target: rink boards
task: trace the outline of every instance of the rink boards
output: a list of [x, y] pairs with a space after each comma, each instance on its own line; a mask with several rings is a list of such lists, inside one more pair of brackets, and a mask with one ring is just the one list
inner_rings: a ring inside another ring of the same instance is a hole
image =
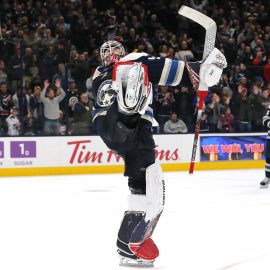
[[[113, 151], [109, 150], [98, 136], [68, 137], [9, 137], [0, 139], [0, 176], [40, 175], [73, 174], [108, 173], [118, 173], [124, 170], [122, 158], [116, 155]], [[228, 169], [251, 168], [261, 168], [264, 166], [265, 152], [265, 140], [266, 134], [260, 133], [252, 134], [213, 134], [201, 135], [198, 145], [196, 160], [195, 170]], [[156, 158], [161, 163], [164, 170], [169, 171], [188, 170], [193, 142], [193, 134], [178, 134], [176, 135], [155, 135], [156, 149]]]

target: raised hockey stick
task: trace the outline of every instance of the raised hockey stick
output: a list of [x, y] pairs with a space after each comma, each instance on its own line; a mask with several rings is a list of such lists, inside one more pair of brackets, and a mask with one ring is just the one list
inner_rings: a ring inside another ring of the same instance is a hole
[[[178, 12], [179, 14], [190, 19], [204, 27], [206, 31], [203, 55], [203, 61], [207, 57], [214, 48], [217, 29], [216, 23], [212, 19], [196, 10], [191, 8], [187, 6], [182, 6]], [[200, 81], [197, 95], [199, 99], [198, 110], [195, 130], [193, 146], [189, 172], [191, 174], [193, 173], [194, 169], [195, 160], [200, 129], [200, 125], [204, 103], [204, 101], [208, 94], [208, 88], [206, 84]]]

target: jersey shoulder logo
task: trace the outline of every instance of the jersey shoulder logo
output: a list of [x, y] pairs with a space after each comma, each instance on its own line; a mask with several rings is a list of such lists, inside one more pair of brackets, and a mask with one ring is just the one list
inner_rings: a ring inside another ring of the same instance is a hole
[[105, 80], [99, 87], [97, 95], [97, 104], [101, 107], [107, 107], [111, 105], [114, 102], [115, 98], [115, 92], [112, 88], [112, 80]]

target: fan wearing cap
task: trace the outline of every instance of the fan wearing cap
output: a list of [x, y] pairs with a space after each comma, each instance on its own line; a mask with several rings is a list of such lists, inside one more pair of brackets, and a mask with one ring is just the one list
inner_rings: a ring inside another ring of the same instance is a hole
[[98, 133], [107, 146], [124, 159], [125, 163], [125, 174], [128, 178], [128, 185], [131, 193], [128, 197], [128, 208], [124, 215], [117, 237], [117, 245], [121, 265], [134, 265], [151, 266], [160, 253], [152, 238], [152, 234], [162, 213], [165, 201], [164, 179], [160, 165], [155, 159], [155, 144], [152, 134], [152, 129], [157, 123], [153, 117], [153, 111], [150, 106], [153, 95], [152, 84], [163, 86], [186, 86], [190, 87], [198, 85], [200, 78], [210, 87], [219, 81], [223, 68], [227, 66], [225, 57], [218, 49], [214, 49], [203, 63], [196, 62], [188, 63], [163, 57], [154, 57], [142, 52], [126, 54], [123, 45], [116, 41], [107, 41], [100, 47], [100, 54], [103, 64], [96, 69], [93, 78], [93, 89], [97, 99], [93, 113], [94, 123]]
[[8, 127], [8, 135], [11, 136], [18, 136], [20, 133], [20, 127], [21, 125], [19, 120], [17, 116], [18, 115], [18, 111], [17, 107], [13, 107], [10, 112], [10, 115], [6, 118], [6, 122]]

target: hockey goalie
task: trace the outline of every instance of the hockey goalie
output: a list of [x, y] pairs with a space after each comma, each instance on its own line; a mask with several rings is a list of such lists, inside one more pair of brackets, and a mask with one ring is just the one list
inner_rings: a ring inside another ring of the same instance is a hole
[[187, 63], [162, 57], [152, 57], [144, 53], [134, 53], [126, 54], [122, 45], [116, 41], [107, 41], [100, 47], [100, 54], [103, 62], [103, 66], [98, 67], [95, 72], [93, 80], [93, 86], [96, 97], [96, 103], [93, 115], [93, 120], [99, 135], [107, 146], [124, 159], [125, 167], [124, 175], [128, 178], [128, 186], [130, 191], [127, 208], [124, 214], [117, 237], [117, 250], [120, 256], [120, 265], [152, 266], [154, 261], [159, 255], [159, 251], [152, 238], [153, 232], [162, 213], [165, 201], [165, 186], [161, 166], [155, 159], [155, 144], [152, 134], [152, 126], [157, 124], [153, 117], [153, 111], [151, 107], [153, 93], [152, 85], [169, 86], [178, 86], [183, 85], [189, 87], [196, 86], [201, 79], [210, 87], [219, 81], [223, 69], [227, 64], [224, 56], [216, 47], [202, 63], [198, 62]]

